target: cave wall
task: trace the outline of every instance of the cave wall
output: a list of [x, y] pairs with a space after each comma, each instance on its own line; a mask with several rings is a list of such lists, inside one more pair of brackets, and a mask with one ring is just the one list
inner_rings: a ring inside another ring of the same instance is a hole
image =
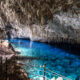
[[[63, 38], [63, 39], [68, 40], [69, 40], [69, 39], [74, 41], [80, 43], [80, 0], [64, 0], [66, 1], [62, 0], [32, 0], [34, 1], [28, 0], [1, 0], [0, 3], [0, 28], [4, 28], [6, 32], [10, 32], [11, 37], [14, 38], [16, 37], [21, 38], [30, 38], [31, 40], [35, 40], [39, 41], [48, 42], [55, 40], [59, 40]], [[7, 27], [9, 27], [8, 29], [7, 31]], [[11, 27], [8, 26], [12, 25], [11, 26]]]

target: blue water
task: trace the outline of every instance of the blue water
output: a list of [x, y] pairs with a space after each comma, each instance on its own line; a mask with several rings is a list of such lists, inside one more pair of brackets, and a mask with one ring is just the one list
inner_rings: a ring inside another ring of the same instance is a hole
[[[29, 73], [29, 77], [34, 79], [35, 80], [44, 80], [42, 79], [43, 75], [43, 67], [40, 66], [43, 66], [44, 62], [46, 64], [46, 68], [50, 69], [50, 70], [62, 75], [69, 78], [73, 80], [77, 80], [75, 79], [80, 76], [80, 58], [77, 56], [71, 53], [69, 53], [61, 49], [57, 48], [56, 48], [53, 46], [48, 45], [48, 44], [36, 42], [31, 42], [30, 40], [14, 39], [15, 40], [10, 40], [10, 42], [12, 42], [13, 47], [14, 45], [15, 50], [17, 50], [21, 52], [22, 53], [18, 55], [25, 56], [27, 56], [39, 58], [41, 59], [36, 59], [30, 60], [32, 59], [24, 60], [23, 63], [26, 64], [22, 67]], [[51, 72], [46, 69], [47, 73], [46, 72], [46, 77], [47, 79], [45, 80], [52, 80], [50, 79], [54, 77], [56, 78], [60, 77], [59, 75], [51, 74]], [[64, 78], [62, 78], [65, 80], [68, 80]], [[35, 74], [37, 75], [32, 75]], [[39, 75], [41, 76], [36, 76]]]

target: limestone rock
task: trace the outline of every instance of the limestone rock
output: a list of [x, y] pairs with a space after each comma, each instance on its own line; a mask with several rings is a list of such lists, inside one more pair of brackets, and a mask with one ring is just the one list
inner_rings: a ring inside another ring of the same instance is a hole
[[[21, 67], [22, 64], [18, 62], [17, 61], [15, 58], [16, 52], [15, 52], [10, 48], [8, 48], [8, 41], [4, 41], [3, 39], [3, 43], [1, 40], [2, 43], [0, 43], [0, 80], [7, 80], [5, 79], [10, 80], [30, 80], [28, 77], [28, 75], [25, 70], [24, 71]], [[6, 76], [7, 74], [7, 78]]]
[[6, 40], [2, 42], [2, 45], [8, 48], [9, 47], [9, 43], [8, 40]]
[[[49, 42], [52, 41], [57, 40], [61, 41], [63, 39], [68, 41], [73, 40], [75, 42], [76, 42], [80, 43], [80, 9], [79, 5], [80, 1], [78, 0], [74, 1], [76, 0], [64, 0], [66, 1], [60, 0], [51, 0], [47, 1], [49, 0], [43, 1], [44, 0], [35, 1], [31, 1], [31, 0], [27, 2], [27, 0], [23, 1], [25, 0], [16, 1], [18, 0], [12, 0], [14, 1], [8, 0], [1, 0], [0, 3], [0, 28], [4, 28], [6, 32], [6, 33], [8, 36], [9, 37], [16, 38], [14, 37], [23, 38], [30, 38], [32, 40], [45, 42]], [[40, 7], [42, 8], [39, 8]]]

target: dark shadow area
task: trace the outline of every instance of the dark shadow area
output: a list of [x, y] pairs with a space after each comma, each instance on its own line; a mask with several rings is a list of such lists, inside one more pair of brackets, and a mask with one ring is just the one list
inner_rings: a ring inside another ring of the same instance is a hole
[[65, 50], [67, 52], [72, 53], [79, 56], [80, 58], [80, 44], [76, 43], [72, 43], [61, 41], [63, 42], [50, 42], [49, 44], [55, 47]]
[[9, 21], [5, 27], [7, 38], [10, 39], [11, 37], [11, 31], [13, 28], [11, 24], [10, 23]]

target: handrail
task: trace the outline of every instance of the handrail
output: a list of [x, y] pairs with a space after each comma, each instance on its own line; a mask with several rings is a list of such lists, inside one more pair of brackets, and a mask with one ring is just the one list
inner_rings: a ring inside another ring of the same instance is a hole
[[[67, 77], [64, 76], [62, 75], [50, 70], [51, 70], [45, 67], [46, 70], [48, 70], [49, 72], [45, 71], [45, 73], [52, 74], [53, 75], [56, 74], [57, 76], [60, 76], [63, 77], [64, 79], [67, 79], [67, 80], [73, 80]], [[31, 65], [35, 67], [43, 67], [44, 68], [44, 66], [39, 66], [37, 65], [37, 66]], [[43, 71], [43, 70], [40, 70], [40, 71]], [[50, 73], [51, 72], [51, 73]]]
[[[66, 77], [60, 74], [56, 73], [52, 71], [49, 71], [54, 73], [50, 73], [46, 71], [44, 71], [45, 73], [52, 74], [52, 75], [56, 74], [56, 76], [60, 76], [64, 78], [64, 79], [71, 80], [73, 79], [71, 79]], [[40, 76], [42, 75], [31, 74], [32, 75]], [[39, 70], [42, 71], [44, 70]], [[48, 77], [48, 79], [49, 79], [49, 78]]]
[[[49, 71], [50, 72], [44, 71], [44, 72], [52, 75], [56, 74], [56, 76], [57, 76], [64, 77], [62, 78], [69, 80], [73, 80], [69, 78], [62, 75], [50, 70], [51, 69], [49, 69], [45, 67], [45, 69]], [[35, 65], [37, 66], [33, 65], [29, 64], [31, 65], [27, 65], [27, 66], [40, 67], [40, 68], [43, 67], [44, 69], [44, 66]], [[42, 76], [40, 75], [38, 75], [34, 74], [34, 75], [38, 76]], [[42, 71], [44, 70], [39, 70]]]
[[[51, 69], [45, 68], [49, 71], [53, 73], [50, 74], [55, 74], [64, 78], [68, 80], [73, 80], [62, 75], [50, 70]], [[49, 73], [48, 71], [47, 73]]]

